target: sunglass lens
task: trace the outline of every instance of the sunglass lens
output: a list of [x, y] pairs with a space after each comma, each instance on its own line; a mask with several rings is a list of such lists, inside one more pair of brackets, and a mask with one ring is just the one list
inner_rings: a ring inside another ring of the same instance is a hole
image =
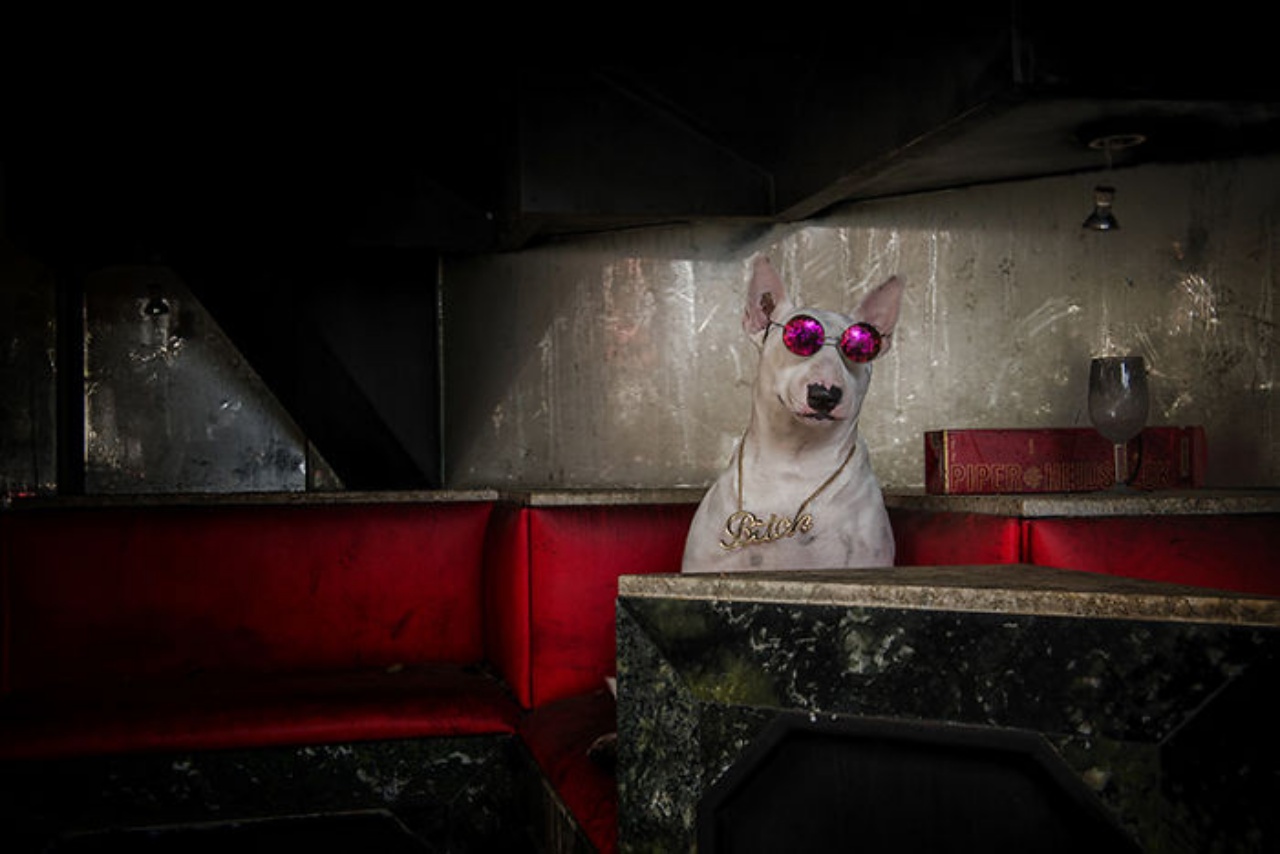
[[793, 318], [786, 323], [783, 330], [783, 341], [788, 350], [797, 355], [806, 357], [812, 355], [820, 350], [824, 342], [825, 331], [821, 323], [814, 318], [804, 315], [800, 315]]
[[840, 345], [841, 350], [850, 361], [858, 363], [869, 362], [877, 356], [882, 348], [883, 341], [881, 333], [873, 326], [867, 323], [855, 323], [846, 329], [841, 338]]

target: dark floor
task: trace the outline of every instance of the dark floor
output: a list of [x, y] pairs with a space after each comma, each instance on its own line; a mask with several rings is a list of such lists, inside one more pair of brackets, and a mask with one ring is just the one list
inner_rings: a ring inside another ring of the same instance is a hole
[[336, 815], [312, 816], [178, 826], [164, 828], [93, 833], [65, 837], [49, 849], [50, 854], [102, 854], [121, 852], [141, 852], [145, 854], [208, 854], [296, 851], [395, 854], [419, 854], [441, 850], [413, 836], [392, 814], [377, 811]]
[[530, 823], [544, 813], [545, 788], [535, 766], [512, 736], [503, 734], [203, 751], [182, 754], [148, 753], [0, 763], [0, 850], [8, 854], [92, 854], [135, 851], [144, 854], [280, 851], [430, 854], [520, 854], [535, 851], [539, 839]]

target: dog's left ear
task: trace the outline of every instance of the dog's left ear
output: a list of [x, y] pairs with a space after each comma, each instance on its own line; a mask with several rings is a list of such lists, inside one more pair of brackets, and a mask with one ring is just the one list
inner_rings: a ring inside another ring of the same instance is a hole
[[763, 332], [771, 321], [789, 309], [789, 304], [784, 283], [771, 266], [766, 256], [760, 255], [755, 259], [743, 319], [743, 326], [747, 333], [751, 335]]
[[898, 320], [905, 283], [899, 276], [893, 276], [865, 296], [859, 304], [854, 313], [854, 320], [869, 323], [876, 327], [884, 337], [882, 354], [890, 348], [892, 341], [892, 333]]

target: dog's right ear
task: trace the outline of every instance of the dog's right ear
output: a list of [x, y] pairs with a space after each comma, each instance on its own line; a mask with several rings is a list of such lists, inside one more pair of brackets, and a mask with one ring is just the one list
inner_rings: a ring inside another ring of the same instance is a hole
[[747, 302], [743, 317], [743, 326], [747, 333], [753, 335], [765, 331], [772, 319], [780, 316], [787, 310], [789, 305], [784, 284], [769, 262], [766, 256], [760, 255], [754, 261]]

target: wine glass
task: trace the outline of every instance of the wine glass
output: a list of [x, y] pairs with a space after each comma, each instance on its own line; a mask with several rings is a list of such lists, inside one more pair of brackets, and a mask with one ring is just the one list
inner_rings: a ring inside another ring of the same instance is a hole
[[1114, 478], [1113, 491], [1127, 491], [1130, 478], [1128, 472], [1127, 443], [1141, 432], [1147, 420], [1149, 409], [1147, 378], [1143, 357], [1131, 356], [1097, 357], [1091, 360], [1088, 403], [1090, 419], [1095, 429], [1113, 444], [1114, 458]]

